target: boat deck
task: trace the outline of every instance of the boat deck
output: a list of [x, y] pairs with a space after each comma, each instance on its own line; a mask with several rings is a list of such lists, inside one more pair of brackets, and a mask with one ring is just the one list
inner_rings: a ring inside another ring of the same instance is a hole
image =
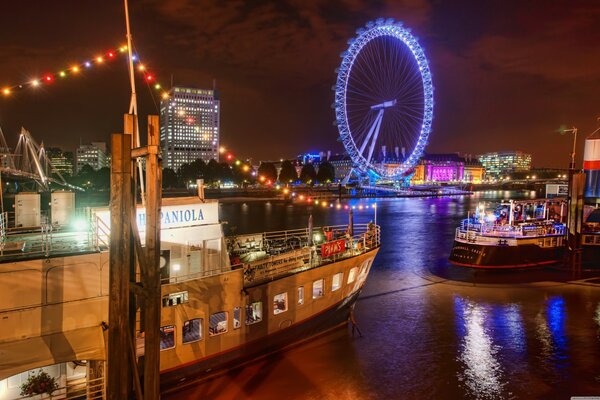
[[0, 263], [6, 262], [19, 261], [44, 257], [56, 257], [96, 252], [106, 249], [106, 245], [102, 243], [92, 231], [57, 230], [53, 228], [38, 227], [27, 230], [23, 230], [4, 232], [0, 237]]

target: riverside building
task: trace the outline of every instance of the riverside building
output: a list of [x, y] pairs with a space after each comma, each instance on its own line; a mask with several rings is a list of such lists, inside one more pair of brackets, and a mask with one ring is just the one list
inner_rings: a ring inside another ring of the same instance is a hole
[[526, 171], [530, 171], [532, 159], [531, 155], [520, 151], [509, 151], [507, 152], [496, 152], [483, 154], [479, 156], [479, 160], [485, 169], [486, 176], [490, 178], [501, 179], [508, 176], [513, 172]]
[[90, 165], [95, 170], [110, 166], [110, 160], [107, 154], [106, 142], [93, 142], [88, 145], [80, 145], [76, 151], [76, 173], [78, 173], [84, 165]]
[[208, 163], [212, 158], [218, 161], [219, 153], [220, 129], [220, 101], [215, 90], [210, 90], [182, 87], [173, 87], [166, 98], [161, 101], [160, 116], [160, 138], [163, 155], [163, 167], [177, 170], [183, 163], [190, 163], [199, 158]]

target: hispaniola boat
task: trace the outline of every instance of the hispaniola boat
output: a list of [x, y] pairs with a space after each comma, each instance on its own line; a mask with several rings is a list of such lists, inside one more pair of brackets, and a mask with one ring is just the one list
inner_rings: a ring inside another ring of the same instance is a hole
[[[282, 349], [286, 346], [347, 322], [379, 249], [379, 227], [371, 225], [335, 226], [324, 228], [309, 228], [226, 237], [218, 218], [218, 202], [193, 198], [163, 199], [161, 224], [162, 296], [160, 355], [161, 387], [165, 390], [216, 370], [238, 365], [242, 361]], [[103, 398], [104, 391], [109, 292], [109, 210], [100, 208], [87, 211], [87, 224], [77, 223], [77, 229], [46, 224], [20, 228], [18, 234], [12, 230], [4, 213], [0, 218], [0, 375], [0, 400], [18, 398], [21, 384], [27, 380], [29, 371], [43, 368], [59, 385], [52, 398]], [[140, 231], [144, 229], [145, 210], [138, 207], [138, 222]], [[137, 344], [137, 356], [144, 354], [143, 344]]]
[[564, 200], [548, 199], [537, 200], [511, 201], [502, 203], [491, 211], [486, 211], [484, 205], [479, 205], [473, 214], [463, 220], [456, 230], [453, 246], [449, 259], [453, 264], [476, 268], [501, 269], [533, 267], [556, 263], [562, 259], [566, 240], [566, 228], [562, 221], [566, 207]]

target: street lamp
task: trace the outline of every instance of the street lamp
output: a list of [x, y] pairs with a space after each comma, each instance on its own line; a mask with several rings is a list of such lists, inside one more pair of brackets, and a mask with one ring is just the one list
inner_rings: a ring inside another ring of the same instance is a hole
[[575, 157], [576, 145], [577, 135], [578, 129], [575, 127], [568, 129], [563, 129], [560, 134], [573, 133], [574, 135], [573, 142], [573, 146], [571, 154], [571, 162], [569, 167], [570, 171], [575, 169]]

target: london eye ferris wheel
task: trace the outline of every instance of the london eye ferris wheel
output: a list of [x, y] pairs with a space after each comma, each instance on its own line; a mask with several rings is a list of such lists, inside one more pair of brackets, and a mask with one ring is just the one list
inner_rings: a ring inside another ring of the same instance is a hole
[[402, 23], [380, 18], [357, 30], [357, 36], [348, 41], [349, 48], [341, 54], [342, 60], [335, 87], [335, 114], [341, 140], [358, 173], [376, 180], [398, 180], [410, 173], [423, 153], [430, 133], [433, 114], [433, 89], [430, 71], [424, 52], [416, 39]]

